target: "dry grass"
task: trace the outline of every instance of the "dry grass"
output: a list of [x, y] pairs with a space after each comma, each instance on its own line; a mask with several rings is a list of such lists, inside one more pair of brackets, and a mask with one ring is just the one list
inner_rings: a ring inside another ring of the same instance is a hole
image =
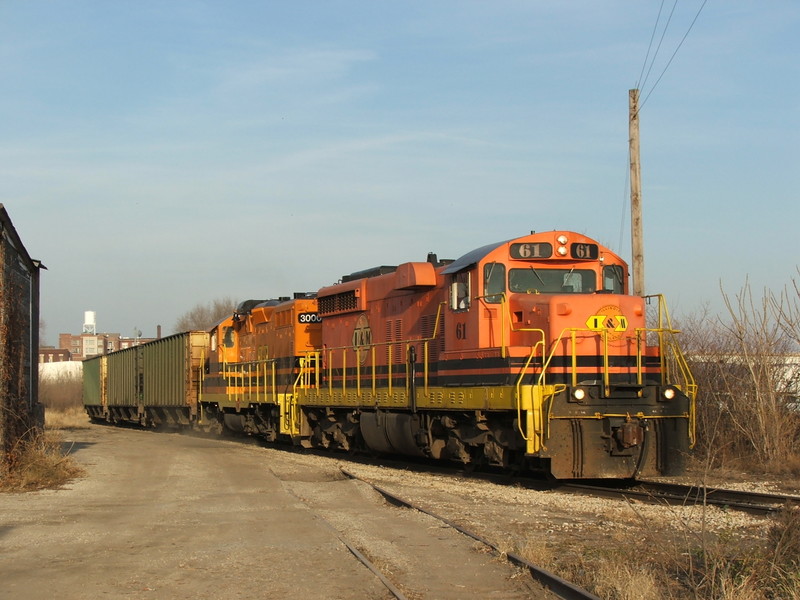
[[768, 600], [800, 598], [800, 507], [785, 507], [773, 520], [763, 536], [757, 539], [732, 533], [711, 535], [700, 520], [692, 526], [684, 523], [683, 530], [660, 530], [643, 521], [640, 529], [624, 534], [610, 533], [604, 542], [580, 542], [561, 540], [546, 548], [540, 541], [525, 540], [519, 543], [516, 552], [531, 562], [549, 570], [607, 600]]
[[57, 488], [71, 480], [82, 475], [83, 471], [70, 456], [66, 455], [62, 448], [62, 438], [56, 430], [88, 427], [89, 420], [82, 406], [82, 381], [78, 378], [65, 376], [54, 380], [44, 380], [39, 383], [39, 400], [45, 407], [45, 431], [31, 430], [19, 441], [11, 454], [11, 459], [0, 479], [0, 491], [15, 492]]
[[553, 551], [552, 547], [548, 546], [542, 539], [533, 540], [529, 538], [521, 542], [518, 549], [506, 549], [505, 553], [513, 552], [533, 564], [542, 566], [555, 564], [556, 560], [556, 556]]
[[662, 598], [661, 591], [661, 586], [657, 576], [647, 567], [643, 568], [628, 562], [620, 563], [613, 561], [606, 560], [599, 563], [596, 571], [592, 575], [595, 593], [602, 598], [622, 600], [658, 600]]
[[90, 422], [84, 409], [82, 399], [82, 382], [80, 378], [65, 375], [55, 379], [45, 379], [39, 382], [39, 401], [45, 406], [45, 427], [50, 430], [87, 428]]
[[50, 409], [46, 409], [45, 414], [45, 428], [49, 430], [78, 429], [88, 428], [90, 424], [89, 418], [83, 407], [70, 407], [62, 410]]
[[47, 410], [51, 410], [57, 412], [67, 411], [74, 408], [82, 407], [82, 395], [83, 391], [81, 378], [65, 374], [53, 379], [41, 379], [39, 383], [39, 402], [44, 405]]
[[15, 453], [15, 459], [0, 479], [0, 491], [9, 492], [17, 492], [57, 488], [71, 480], [82, 475], [83, 471], [70, 456], [64, 454], [62, 450], [62, 441], [60, 435], [54, 432], [35, 432], [19, 442], [19, 447]]

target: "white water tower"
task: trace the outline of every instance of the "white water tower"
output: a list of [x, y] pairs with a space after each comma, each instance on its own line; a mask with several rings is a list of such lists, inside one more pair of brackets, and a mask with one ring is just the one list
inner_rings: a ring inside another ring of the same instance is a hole
[[85, 315], [83, 329], [83, 334], [87, 334], [96, 335], [96, 322], [95, 320], [96, 316], [95, 311], [85, 311]]

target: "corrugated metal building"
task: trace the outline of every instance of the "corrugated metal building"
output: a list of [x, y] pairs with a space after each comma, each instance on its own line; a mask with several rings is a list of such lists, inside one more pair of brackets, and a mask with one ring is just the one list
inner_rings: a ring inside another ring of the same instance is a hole
[[38, 261], [31, 259], [2, 204], [0, 205], [0, 462], [9, 458], [16, 441], [36, 424], [42, 425], [43, 412], [38, 402], [39, 286], [39, 275], [44, 266]]

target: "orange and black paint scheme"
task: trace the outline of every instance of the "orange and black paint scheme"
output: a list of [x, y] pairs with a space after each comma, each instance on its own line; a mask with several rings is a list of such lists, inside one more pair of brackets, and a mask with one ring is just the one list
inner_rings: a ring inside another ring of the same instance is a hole
[[556, 479], [623, 478], [680, 473], [694, 440], [694, 402], [697, 388], [676, 341], [663, 298], [632, 296], [628, 289], [628, 267], [618, 255], [580, 233], [553, 230], [484, 246], [453, 260], [441, 261], [431, 254], [426, 261], [378, 267], [343, 277], [339, 283], [290, 299], [246, 303], [212, 330], [198, 401], [197, 426], [213, 429], [222, 427], [312, 447], [371, 451], [543, 471]]
[[305, 357], [320, 347], [320, 324], [315, 301], [311, 294], [296, 294], [294, 299], [284, 298], [262, 301], [249, 301], [241, 304], [233, 315], [222, 320], [210, 332], [209, 356], [199, 399], [201, 418], [197, 425], [216, 432], [223, 427], [233, 431], [260, 434], [272, 442], [283, 434], [298, 440], [295, 429], [299, 420], [293, 394]]
[[[479, 248], [454, 261], [413, 263], [357, 274], [317, 292], [324, 347], [319, 389], [301, 390], [300, 404], [315, 424], [323, 414], [343, 425], [356, 416], [363, 441], [373, 450], [506, 466], [534, 467], [558, 478], [621, 478], [681, 472], [694, 436], [694, 382], [674, 338], [663, 300], [653, 299], [660, 323], [649, 329], [646, 323], [646, 299], [629, 295], [627, 266], [618, 256], [582, 234], [564, 231], [535, 234]], [[343, 436], [331, 426], [312, 436], [332, 445]]]

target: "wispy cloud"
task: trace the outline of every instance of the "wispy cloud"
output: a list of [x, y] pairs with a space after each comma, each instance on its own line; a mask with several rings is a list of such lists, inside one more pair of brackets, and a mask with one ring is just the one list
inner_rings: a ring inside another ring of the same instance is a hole
[[327, 83], [341, 81], [358, 65], [377, 60], [375, 52], [364, 50], [303, 48], [294, 50], [285, 50], [240, 64], [229, 64], [215, 70], [219, 83], [217, 89], [218, 93], [249, 93], [261, 89], [273, 89], [275, 85], [288, 86], [320, 86]]

